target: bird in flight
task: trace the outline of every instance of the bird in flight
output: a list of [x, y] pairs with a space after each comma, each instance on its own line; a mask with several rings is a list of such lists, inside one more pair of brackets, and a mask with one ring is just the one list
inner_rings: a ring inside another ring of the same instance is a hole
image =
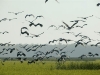
[[34, 25], [35, 27], [39, 25], [41, 27], [43, 27], [43, 24], [39, 23], [38, 23]]
[[5, 32], [0, 32], [0, 33], [5, 34], [6, 33], [10, 33], [7, 31], [3, 31]]
[[0, 22], [3, 21], [9, 20], [6, 18], [4, 18], [0, 20]]
[[35, 20], [38, 18], [39, 18], [43, 17], [44, 18], [42, 15], [40, 15], [36, 17]]
[[27, 14], [25, 17], [25, 18], [33, 16], [34, 17], [36, 17], [32, 14]]
[[32, 37], [38, 37], [42, 34], [45, 32], [43, 32], [37, 35], [33, 34], [30, 35], [34, 35], [30, 37], [34, 38]]
[[16, 15], [18, 15], [20, 13], [25, 12], [23, 11], [21, 12], [16, 12], [18, 13], [13, 12], [9, 12], [7, 13], [12, 13]]
[[58, 28], [54, 25], [52, 25], [47, 28], [49, 29], [51, 27], [56, 27], [56, 29]]
[[40, 27], [43, 27], [43, 24], [39, 23], [35, 24], [35, 22], [34, 24], [32, 20], [32, 22], [28, 21], [30, 22], [29, 26], [31, 27], [33, 24], [36, 28], [39, 24]]
[[29, 30], [28, 29], [27, 27], [22, 27], [21, 30], [21, 34], [27, 34], [29, 37], [29, 33], [26, 31], [23, 32], [22, 30], [25, 29]]
[[82, 20], [73, 20], [75, 21], [71, 21], [69, 22], [74, 22], [78, 23], [79, 21], [86, 22]]
[[94, 16], [92, 15], [93, 16], [83, 17], [77, 17], [79, 18], [83, 18], [81, 19], [87, 20], [87, 18]]
[[49, 41], [49, 45], [51, 42], [54, 43], [56, 41], [57, 43], [58, 40], [53, 39], [55, 40], [51, 41]]
[[[49, 0], [45, 0], [45, 4], [47, 1]], [[55, 0], [55, 1], [59, 3], [57, 0]]]
[[78, 27], [82, 28], [88, 24], [84, 24], [83, 26], [77, 26], [79, 25], [75, 26]]
[[97, 3], [97, 7], [98, 5], [99, 7], [100, 3]]
[[74, 29], [74, 26], [78, 23], [75, 23], [71, 26], [70, 26], [63, 21], [62, 21], [66, 26], [68, 30], [71, 30], [73, 27]]
[[3, 21], [9, 20], [10, 21], [14, 19], [18, 19], [17, 18], [7, 19], [8, 18], [4, 18], [0, 20], [0, 22]]

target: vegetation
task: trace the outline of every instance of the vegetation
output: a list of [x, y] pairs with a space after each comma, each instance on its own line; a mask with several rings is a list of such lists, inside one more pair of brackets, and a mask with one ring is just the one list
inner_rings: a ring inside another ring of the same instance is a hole
[[60, 63], [53, 61], [43, 61], [46, 63], [44, 64], [39, 61], [38, 62], [34, 64], [34, 63], [28, 65], [26, 60], [24, 63], [20, 63], [19, 61], [6, 61], [5, 60], [4, 65], [0, 64], [0, 75], [99, 75], [100, 73], [100, 61], [67, 61], [64, 63], [60, 62]]

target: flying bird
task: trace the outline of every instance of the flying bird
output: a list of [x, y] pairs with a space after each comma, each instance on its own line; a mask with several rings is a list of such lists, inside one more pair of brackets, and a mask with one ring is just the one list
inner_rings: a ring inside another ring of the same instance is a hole
[[87, 18], [94, 16], [92, 15], [93, 16], [83, 17], [77, 17], [80, 18], [87, 20]]
[[64, 29], [67, 28], [63, 25], [61, 25], [57, 28], [60, 29], [58, 28], [63, 27]]
[[79, 21], [86, 22], [82, 20], [73, 20], [75, 21], [71, 21], [69, 22], [74, 22], [78, 23]]
[[4, 18], [0, 20], [0, 22], [3, 21], [9, 20], [10, 21], [14, 19], [18, 19], [17, 18], [7, 19], [8, 18]]
[[38, 23], [33, 26], [37, 27], [39, 25], [41, 27], [43, 27], [43, 24], [39, 23]]
[[74, 29], [74, 26], [78, 23], [75, 23], [71, 26], [70, 26], [64, 22], [62, 21], [66, 26], [68, 30], [71, 30], [73, 27]]
[[47, 28], [49, 29], [51, 27], [55, 27], [57, 31], [57, 27], [54, 25], [52, 25]]
[[37, 34], [39, 35], [34, 34], [30, 34], [34, 36], [30, 36], [33, 38], [34, 37], [38, 37], [45, 32], [41, 32], [43, 33]]
[[80, 42], [80, 41], [79, 39], [76, 43], [75, 48], [79, 45], [83, 45], [84, 47], [84, 43]]
[[9, 54], [7, 53], [3, 53], [2, 55]]
[[34, 18], [34, 15], [32, 14], [28, 14], [24, 17], [27, 18], [29, 15], [29, 17], [33, 16]]
[[14, 19], [18, 19], [17, 18], [13, 18], [11, 19], [7, 19], [10, 21]]
[[23, 11], [21, 12], [16, 12], [18, 13], [13, 12], [9, 12], [7, 13], [12, 13], [16, 15], [18, 15], [20, 13], [25, 12]]
[[0, 32], [0, 33], [5, 34], [6, 33], [10, 33], [7, 31], [3, 31], [5, 32]]
[[78, 27], [82, 28], [88, 24], [84, 24], [83, 26], [77, 26], [79, 25], [75, 26]]
[[57, 40], [61, 41], [65, 41], [67, 44], [67, 40], [63, 38], [60, 38]]
[[74, 32], [65, 32], [63, 33], [62, 34], [66, 33], [75, 35], [74, 34]]
[[[45, 4], [47, 1], [49, 0], [45, 0]], [[57, 0], [55, 0], [55, 1], [59, 3]]]
[[29, 33], [26, 31], [23, 32], [22, 30], [25, 29], [29, 30], [28, 29], [27, 27], [22, 27], [21, 30], [21, 34], [27, 34], [29, 37]]
[[79, 57], [79, 58], [83, 59], [83, 57], [86, 57], [87, 59], [87, 55], [84, 55], [84, 54]]
[[97, 3], [97, 7], [98, 5], [99, 7], [100, 3]]
[[19, 56], [23, 56], [21, 55], [26, 56], [26, 54], [21, 51], [20, 51], [18, 52], [17, 53], [17, 57]]
[[44, 18], [41, 14], [39, 17], [38, 15], [35, 19], [35, 21], [38, 17], [39, 18], [43, 17]]
[[8, 20], [7, 18], [4, 18], [0, 20], [0, 22]]
[[58, 40], [53, 39], [55, 40], [51, 41], [49, 41], [49, 45], [51, 42], [54, 43], [56, 41], [57, 43]]

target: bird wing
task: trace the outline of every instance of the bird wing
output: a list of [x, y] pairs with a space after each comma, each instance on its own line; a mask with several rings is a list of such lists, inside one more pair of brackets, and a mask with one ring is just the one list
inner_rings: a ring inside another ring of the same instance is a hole
[[43, 27], [43, 25], [39, 23], [33, 26], [37, 26], [40, 25], [38, 26]]
[[75, 26], [77, 23], [78, 22], [74, 23], [71, 27], [71, 28]]
[[27, 27], [23, 27], [20, 29], [27, 29], [28, 31], [28, 28]]
[[61, 25], [57, 28], [60, 29], [58, 28], [63, 27], [64, 29], [67, 28], [63, 25]]
[[66, 24], [66, 23], [62, 21], [65, 25], [69, 28], [68, 24]]
[[20, 13], [25, 12], [23, 11], [21, 12], [17, 12]]
[[77, 44], [74, 46], [77, 47], [79, 45]]
[[45, 4], [47, 1], [49, 0], [45, 0]]
[[56, 27], [56, 29], [58, 28], [54, 25], [52, 25], [47, 28], [49, 29], [51, 27]]
[[44, 33], [44, 32], [41, 33], [37, 35], [40, 35]]

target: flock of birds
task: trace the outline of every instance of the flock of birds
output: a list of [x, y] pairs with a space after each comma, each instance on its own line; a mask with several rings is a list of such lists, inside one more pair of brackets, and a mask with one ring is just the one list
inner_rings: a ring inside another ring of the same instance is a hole
[[[85, 46], [90, 44], [89, 43], [93, 41], [96, 41], [94, 40], [89, 37], [85, 35], [82, 35], [82, 33], [75, 34], [75, 33], [70, 31], [74, 28], [80, 27], [78, 28], [85, 28], [83, 27], [89, 25], [85, 23], [89, 17], [90, 18], [94, 16], [95, 15], [90, 15], [92, 16], [84, 17], [78, 17], [76, 18], [80, 18], [83, 20], [78, 20], [80, 19], [71, 21], [70, 22], [74, 23], [71, 26], [66, 23], [67, 22], [62, 21], [62, 24], [64, 24], [57, 27], [56, 25], [50, 25], [47, 30], [52, 27], [56, 28], [57, 31], [61, 26], [63, 29], [70, 30], [67, 32], [61, 33], [64, 34], [71, 34], [75, 36], [75, 37], [79, 37], [82, 39], [80, 39], [76, 41], [75, 41], [71, 39], [67, 39], [63, 38], [55, 39], [48, 41], [48, 43], [47, 44], [33, 45], [29, 46], [28, 44], [24, 45], [18, 44], [20, 45], [18, 45], [20, 49], [24, 49], [27, 52], [29, 52], [33, 51], [34, 53], [33, 57], [32, 55], [32, 60], [29, 60], [27, 63], [29, 64], [34, 63], [40, 60], [44, 65], [43, 59], [45, 58], [48, 59], [51, 57], [55, 57], [57, 60], [58, 62], [62, 61], [66, 61], [64, 60], [69, 59], [70, 61], [70, 56], [67, 55], [67, 52], [69, 51], [65, 51], [63, 50], [67, 48], [67, 43], [71, 41], [74, 42], [75, 46], [75, 49], [69, 52], [72, 53], [73, 53], [79, 45]], [[16, 49], [16, 44], [11, 44], [11, 42], [7, 42], [9, 43], [0, 43], [0, 47], [1, 46], [5, 47], [1, 50], [3, 51], [0, 50], [0, 54], [5, 55], [9, 53], [14, 53], [12, 52], [17, 51], [17, 56], [16, 54], [17, 58], [16, 59], [20, 60], [21, 63], [23, 63], [23, 61], [27, 60], [27, 58], [26, 53], [25, 54], [22, 50], [21, 52], [17, 47]], [[52, 43], [58, 42], [62, 42], [63, 40], [66, 44], [66, 46], [62, 48], [56, 47], [55, 47], [49, 51], [47, 51], [45, 52], [40, 50], [39, 52], [38, 49], [49, 45]], [[45, 33], [46, 32], [43, 32], [39, 34], [33, 34], [28, 32], [28, 28], [26, 27], [21, 27], [20, 34], [20, 36], [26, 34], [27, 36], [25, 37], [31, 37], [31, 38], [35, 37], [39, 37]], [[25, 20], [29, 23], [30, 28], [32, 26], [38, 27], [37, 26], [43, 27], [43, 24], [39, 23], [36, 24], [33, 22], [39, 18], [45, 18], [41, 15], [35, 17], [33, 14], [26, 14], [25, 17], [25, 19], [28, 17], [34, 17], [36, 18], [32, 21]], [[88, 55], [86, 55], [84, 54], [78, 57], [79, 58], [83, 59], [85, 57], [89, 57], [93, 56], [91, 57], [99, 56], [99, 54], [97, 53], [93, 54], [92, 52], [88, 52]], [[18, 18], [7, 19], [9, 18], [4, 18], [0, 20], [0, 22], [8, 20], [10, 21]], [[9, 57], [2, 60], [4, 61], [1, 61], [1, 63], [3, 66], [5, 61], [10, 59], [12, 60], [14, 59]], [[17, 15], [23, 13], [24, 11], [20, 12], [16, 12], [18, 13], [12, 12], [8, 12], [8, 13]], [[98, 47], [98, 46], [100, 43], [100, 42], [95, 43], [97, 44], [92, 44], [89, 46], [93, 47], [92, 46]], [[0, 34], [9, 34], [9, 31], [3, 31], [5, 32], [0, 32]], [[81, 25], [83, 26], [77, 25], [80, 21], [86, 24]], [[52, 53], [56, 53], [54, 54], [58, 56], [58, 58], [56, 58], [56, 57], [51, 55]], [[86, 42], [83, 40], [87, 39], [88, 41]], [[99, 2], [97, 5], [98, 7], [100, 4]], [[99, 34], [100, 34], [100, 32], [94, 32]], [[45, 0], [45, 4], [47, 1], [49, 0]], [[59, 2], [56, 0], [55, 0], [55, 1]], [[7, 47], [9, 48], [6, 48]], [[14, 63], [15, 65], [15, 62]]]

